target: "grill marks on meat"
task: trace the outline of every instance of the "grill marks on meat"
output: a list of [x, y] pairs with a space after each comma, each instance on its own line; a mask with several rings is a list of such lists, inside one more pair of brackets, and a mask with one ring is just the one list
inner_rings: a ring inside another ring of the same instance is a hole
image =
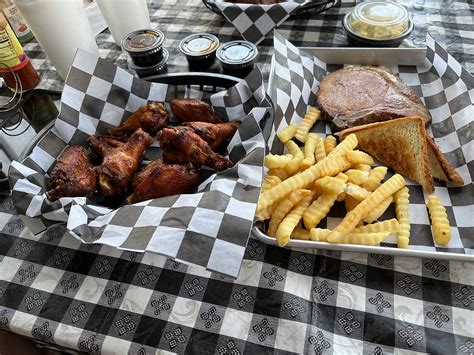
[[324, 117], [331, 120], [333, 128], [337, 131], [355, 126], [407, 116], [421, 116], [425, 124], [431, 123], [431, 117], [429, 112], [423, 104], [421, 100], [411, 88], [396, 76], [379, 67], [367, 67], [348, 66], [326, 76], [321, 82], [317, 94], [317, 103]]
[[49, 186], [48, 196], [50, 200], [54, 201], [62, 197], [71, 197], [90, 196], [96, 187], [97, 177], [94, 168], [89, 159], [85, 150], [82, 146], [66, 147], [58, 159], [51, 173], [51, 178]]

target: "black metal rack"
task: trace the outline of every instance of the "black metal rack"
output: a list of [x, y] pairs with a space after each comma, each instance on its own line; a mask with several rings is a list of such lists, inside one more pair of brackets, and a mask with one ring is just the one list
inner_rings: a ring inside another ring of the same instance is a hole
[[[290, 17], [306, 17], [323, 12], [333, 7], [339, 3], [339, 0], [314, 0], [308, 2], [304, 4], [296, 10]], [[218, 2], [222, 2], [226, 0], [203, 0], [204, 5], [209, 9], [214, 12], [222, 16], [223, 16], [221, 11], [216, 4]]]

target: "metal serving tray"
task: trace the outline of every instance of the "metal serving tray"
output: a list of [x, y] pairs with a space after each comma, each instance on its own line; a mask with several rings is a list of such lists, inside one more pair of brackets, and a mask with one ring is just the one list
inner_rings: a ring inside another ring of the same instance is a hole
[[[302, 47], [299, 48], [319, 58], [329, 64], [348, 64], [371, 65], [382, 65], [386, 66], [399, 65], [420, 65], [424, 62], [426, 55], [426, 48], [339, 48], [317, 47]], [[351, 244], [336, 244], [306, 240], [301, 240], [291, 239], [288, 243], [286, 247], [292, 248], [332, 250], [365, 253], [373, 253], [404, 256], [410, 257], [431, 258], [462, 261], [474, 261], [474, 255], [448, 252], [416, 250], [417, 249], [401, 249], [396, 247], [386, 246], [374, 246]], [[265, 234], [260, 227], [262, 223], [255, 223], [252, 229], [252, 232], [256, 238], [264, 243], [272, 245], [278, 245], [276, 239]], [[273, 85], [275, 65], [273, 56], [271, 64], [268, 89], [271, 98]]]

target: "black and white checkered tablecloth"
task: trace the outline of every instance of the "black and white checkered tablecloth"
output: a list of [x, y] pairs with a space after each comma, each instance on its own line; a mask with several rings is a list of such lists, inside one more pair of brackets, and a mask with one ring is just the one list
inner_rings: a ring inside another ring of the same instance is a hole
[[[139, 254], [99, 245], [82, 244], [59, 227], [51, 229], [37, 238], [24, 228], [13, 207], [10, 196], [0, 199], [0, 328], [35, 338], [39, 341], [92, 353], [115, 354], [154, 354], [158, 348], [164, 352], [225, 354], [302, 353], [330, 354], [361, 353], [367, 354], [408, 353], [466, 354], [474, 352], [474, 263], [468, 263], [337, 252], [320, 252], [313, 254], [267, 246], [254, 239], [249, 240], [239, 278], [235, 280], [150, 253]], [[474, 69], [474, 33], [470, 1], [425, 1], [425, 10], [413, 12], [417, 31], [408, 44], [421, 44], [427, 28], [436, 40], [447, 47], [448, 51], [472, 73]], [[178, 53], [177, 43], [190, 33], [209, 32], [216, 34], [222, 42], [239, 38], [235, 29], [222, 18], [209, 11], [197, 0], [177, 2], [166, 0], [154, 4], [151, 13], [153, 23], [167, 34], [165, 45], [171, 52], [170, 71], [187, 71], [186, 59]], [[345, 2], [322, 15], [286, 21], [278, 29], [297, 46], [344, 45], [346, 41], [339, 21], [354, 2]], [[39, 47], [31, 42], [26, 46], [36, 67], [42, 71], [44, 88], [61, 89], [62, 85]], [[101, 56], [126, 65], [123, 57], [107, 31], [98, 37]], [[259, 44], [259, 63], [268, 74], [273, 41], [270, 37]]]

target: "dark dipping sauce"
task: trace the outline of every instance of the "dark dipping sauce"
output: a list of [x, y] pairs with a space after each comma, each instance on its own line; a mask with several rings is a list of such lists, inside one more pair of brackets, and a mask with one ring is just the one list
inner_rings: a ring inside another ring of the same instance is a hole
[[219, 39], [213, 35], [205, 33], [201, 33], [199, 34], [193, 34], [184, 38], [181, 42], [179, 47], [181, 51], [186, 57], [191, 71], [205, 70], [214, 64], [216, 56], [216, 51], [219, 45]]
[[129, 60], [128, 65], [129, 69], [135, 71], [137, 75], [141, 78], [150, 76], [154, 75], [158, 75], [167, 73], [167, 62], [169, 58], [169, 53], [164, 47], [163, 50], [162, 60], [156, 64], [151, 66], [145, 67], [138, 66]]
[[249, 42], [237, 40], [237, 41], [228, 42], [220, 47], [217, 52], [217, 59], [221, 62], [224, 74], [230, 75], [241, 78], [244, 78], [253, 70], [258, 51], [255, 45]]
[[122, 42], [122, 47], [129, 55], [134, 65], [141, 67], [148, 67], [156, 65], [163, 60], [163, 44], [165, 37], [161, 31], [152, 29], [143, 29], [132, 32], [125, 37]]

